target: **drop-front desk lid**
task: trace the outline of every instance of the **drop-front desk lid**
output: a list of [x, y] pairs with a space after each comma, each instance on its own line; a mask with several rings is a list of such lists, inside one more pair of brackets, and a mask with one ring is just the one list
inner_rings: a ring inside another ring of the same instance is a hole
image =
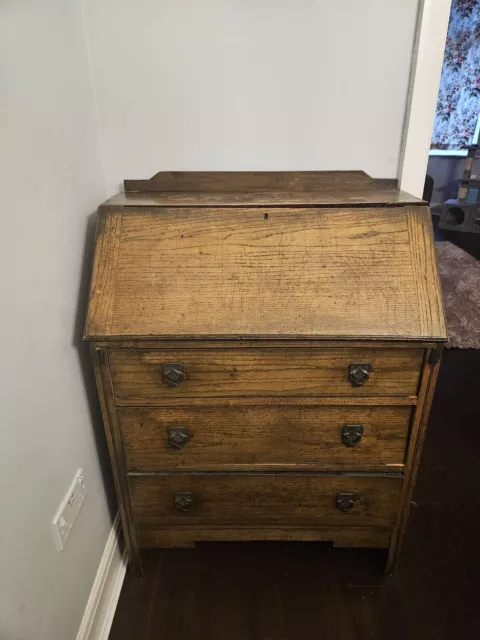
[[425, 202], [377, 182], [361, 172], [217, 173], [159, 173], [149, 181], [125, 181], [126, 193], [110, 199], [100, 209], [85, 338], [254, 338], [446, 340], [446, 332], [429, 209]]

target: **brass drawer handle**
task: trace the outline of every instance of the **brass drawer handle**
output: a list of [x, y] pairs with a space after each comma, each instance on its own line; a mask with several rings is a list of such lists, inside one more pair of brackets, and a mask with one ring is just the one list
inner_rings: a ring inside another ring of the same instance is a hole
[[182, 492], [174, 496], [174, 505], [179, 511], [185, 512], [189, 510], [192, 506], [194, 502], [194, 497], [193, 493], [189, 492]]
[[182, 449], [186, 445], [189, 438], [189, 433], [187, 428], [183, 427], [176, 427], [174, 428], [168, 428], [168, 446], [172, 448], [178, 449]]
[[341, 432], [342, 436], [342, 442], [347, 446], [352, 447], [357, 445], [361, 441], [364, 431], [363, 425], [359, 424], [345, 424], [342, 428]]
[[371, 365], [367, 363], [350, 363], [348, 370], [348, 378], [353, 385], [354, 386], [361, 386], [368, 381], [371, 371]]
[[352, 493], [341, 493], [336, 496], [336, 507], [341, 511], [346, 512], [352, 510], [354, 506], [355, 502], [357, 498], [356, 494]]
[[169, 386], [174, 387], [180, 385], [185, 379], [185, 366], [181, 363], [163, 363], [162, 366], [163, 379], [165, 383]]

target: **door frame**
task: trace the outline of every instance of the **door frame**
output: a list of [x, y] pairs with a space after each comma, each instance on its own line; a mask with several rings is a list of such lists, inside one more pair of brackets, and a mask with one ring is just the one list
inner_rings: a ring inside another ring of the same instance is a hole
[[419, 0], [416, 33], [413, 51], [407, 104], [398, 174], [399, 188], [418, 197], [422, 197], [428, 161], [441, 73], [452, 0]]

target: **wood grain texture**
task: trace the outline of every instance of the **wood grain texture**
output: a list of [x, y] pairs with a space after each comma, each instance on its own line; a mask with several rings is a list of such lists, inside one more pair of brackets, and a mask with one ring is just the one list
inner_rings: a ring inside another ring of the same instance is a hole
[[156, 174], [148, 180], [124, 180], [125, 192], [190, 192], [227, 193], [277, 191], [313, 191], [329, 189], [343, 190], [373, 188], [376, 182], [363, 171], [329, 171], [243, 172], [221, 171], [213, 172], [197, 171], [175, 172], [163, 171]]
[[124, 457], [120, 434], [118, 427], [117, 418], [111, 387], [111, 381], [108, 370], [108, 364], [105, 352], [97, 349], [92, 343], [91, 350], [95, 378], [102, 415], [107, 445], [112, 468], [114, 482], [119, 508], [125, 545], [129, 556], [131, 570], [135, 575], [142, 576], [142, 570], [138, 544], [136, 533], [131, 516], [127, 482], [124, 466]]
[[[401, 481], [400, 477], [380, 477], [355, 475], [285, 474], [182, 474], [151, 476], [129, 476], [129, 481], [133, 519], [138, 530], [163, 528], [212, 526], [220, 528], [224, 525], [262, 525], [275, 524], [285, 526], [317, 525], [324, 526], [359, 526], [388, 527], [394, 524], [398, 506], [398, 498]], [[356, 494], [357, 498], [353, 508], [347, 512], [340, 511], [336, 506], [336, 495], [346, 492]], [[191, 492], [195, 498], [189, 511], [183, 512], [174, 506], [174, 497], [181, 492]]]
[[438, 326], [439, 335], [447, 336], [447, 331], [441, 286], [438, 272], [432, 225], [430, 216], [425, 216], [421, 209], [413, 209], [408, 218], [409, 232], [411, 251], [412, 269], [417, 275], [415, 282], [418, 300], [424, 301], [418, 306], [421, 332], [428, 331], [433, 324]]
[[[168, 339], [160, 340], [152, 338], [144, 339], [140, 338], [118, 339], [112, 338], [94, 340], [98, 348], [119, 349], [156, 349], [160, 350], [195, 349], [204, 349], [208, 350], [220, 348], [237, 349], [247, 348], [252, 349], [279, 347], [291, 349], [306, 348], [338, 348], [346, 345], [339, 340], [317, 339], [255, 339], [245, 340], [236, 338], [232, 339], [227, 338], [219, 339]], [[417, 348], [427, 349], [432, 347], [435, 343], [431, 341], [407, 340], [401, 341], [370, 339], [366, 337], [365, 339], [348, 340], [348, 346], [355, 348], [386, 348], [390, 349]]]
[[[356, 397], [383, 395], [416, 395], [424, 351], [420, 349], [389, 350], [385, 349], [345, 349], [297, 349], [293, 353], [285, 349], [230, 350], [180, 350], [167, 352], [144, 350], [108, 350], [109, 360], [115, 398], [125, 401], [159, 402], [164, 398], [178, 398], [218, 396], [329, 396], [342, 395]], [[186, 380], [174, 388], [163, 383], [162, 364], [170, 362], [184, 363]], [[369, 380], [362, 386], [355, 387], [348, 379], [348, 368], [351, 363], [369, 363], [372, 368]]]
[[[258, 396], [241, 396], [241, 403], [250, 406], [279, 406], [296, 404], [300, 406], [371, 406], [416, 406], [418, 401], [416, 396], [367, 396], [363, 397], [337, 396], [284, 396]], [[159, 407], [176, 407], [184, 405], [185, 401], [175, 396], [170, 398], [164, 398], [160, 400], [145, 400], [128, 398], [124, 400], [115, 398], [116, 407]], [[235, 404], [240, 399], [233, 397], [212, 397], [204, 398], [188, 397], [188, 405], [192, 407], [204, 406], [207, 399], [209, 406], [220, 407], [231, 403]]]
[[385, 527], [337, 526], [296, 527], [264, 525], [265, 526], [217, 527], [202, 526], [200, 529], [193, 526], [170, 529], [141, 529], [138, 534], [141, 548], [164, 547], [192, 547], [198, 542], [226, 541], [230, 542], [263, 541], [317, 541], [332, 542], [335, 547], [349, 547], [388, 548], [392, 532], [391, 528]]
[[122, 216], [100, 216], [97, 221], [97, 228], [94, 257], [93, 270], [95, 285], [92, 280], [87, 313], [87, 321], [94, 325], [98, 323], [104, 323], [106, 333], [110, 334], [110, 326], [113, 313], [114, 297], [110, 292], [114, 291], [117, 274], [117, 262], [119, 257], [121, 234]]
[[403, 481], [400, 498], [400, 505], [389, 552], [386, 568], [386, 573], [392, 573], [399, 556], [411, 506], [411, 502], [419, 467], [435, 389], [441, 362], [439, 357], [436, 363], [430, 364], [427, 359], [422, 377], [419, 397], [420, 403], [416, 409], [412, 426], [412, 431], [406, 461], [406, 470]]
[[[292, 405], [250, 406], [239, 400], [222, 406], [210, 406], [207, 401], [202, 405], [171, 408], [119, 408], [118, 413], [127, 469], [131, 471], [194, 470], [243, 470], [334, 469], [395, 470], [402, 470], [411, 411], [410, 407], [332, 407]], [[364, 431], [360, 442], [354, 446], [346, 446], [342, 440], [342, 426], [353, 423], [362, 425]], [[188, 442], [182, 449], [174, 449], [168, 442], [168, 428], [188, 428]]]
[[375, 188], [356, 190], [330, 190], [304, 192], [296, 191], [285, 192], [271, 191], [267, 192], [217, 193], [160, 192], [144, 194], [119, 194], [106, 201], [101, 208], [107, 210], [124, 208], [124, 213], [128, 214], [131, 207], [167, 207], [172, 208], [193, 206], [198, 207], [267, 207], [271, 209], [288, 206], [303, 207], [380, 207], [384, 206], [393, 207], [402, 207], [406, 205], [413, 205], [427, 208], [427, 204], [421, 200], [404, 192], [388, 188]]
[[345, 338], [445, 339], [445, 328], [435, 267], [426, 248], [431, 239], [425, 233], [429, 215], [428, 208], [403, 207], [396, 209], [245, 209], [147, 209], [123, 215], [121, 211], [104, 213], [105, 219], [99, 228], [86, 333], [87, 337], [118, 336], [168, 337]]
[[109, 640], [162, 640], [166, 638], [196, 640], [398, 640], [479, 640], [478, 595], [480, 591], [480, 512], [478, 505], [478, 453], [480, 449], [480, 404], [477, 399], [480, 382], [480, 351], [469, 349], [445, 349], [439, 377], [404, 544], [393, 580], [382, 575], [385, 552], [372, 549], [332, 549], [330, 545], [304, 542], [235, 542], [200, 544], [191, 549], [160, 549], [144, 552], [145, 580], [136, 580], [127, 574]]
[[[134, 566], [139, 566], [138, 546], [182, 546], [210, 540], [329, 540], [339, 545], [390, 547], [389, 570], [394, 564], [405, 528], [436, 372], [424, 357], [447, 338], [428, 206], [423, 202], [358, 172], [228, 173], [161, 172], [148, 181], [125, 181], [128, 193], [111, 198], [100, 210], [85, 336], [101, 348], [102, 362], [94, 359], [126, 537]], [[348, 449], [340, 438], [343, 424], [363, 424], [362, 442]], [[348, 380], [349, 364], [369, 363], [371, 377], [360, 387]], [[167, 446], [168, 428], [188, 429], [188, 443], [180, 451]], [[356, 503], [346, 514], [335, 507], [337, 493], [355, 494]], [[192, 491], [195, 500], [185, 513], [174, 506], [174, 495]], [[185, 372], [169, 384], [162, 371], [166, 363], [180, 363]]]

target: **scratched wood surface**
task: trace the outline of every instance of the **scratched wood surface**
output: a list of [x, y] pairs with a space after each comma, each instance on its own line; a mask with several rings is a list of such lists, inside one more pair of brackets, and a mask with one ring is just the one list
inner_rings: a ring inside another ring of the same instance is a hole
[[[265, 474], [178, 474], [154, 476], [129, 476], [129, 480], [133, 517], [138, 529], [183, 526], [251, 524], [268, 524], [299, 525], [303, 524], [340, 525], [392, 526], [396, 516], [401, 477], [385, 477], [306, 474]], [[355, 503], [349, 512], [340, 511], [336, 505], [336, 497], [342, 493], [355, 493]], [[188, 491], [193, 497], [191, 505], [185, 513], [174, 505], [174, 496]]]
[[107, 209], [123, 207], [128, 211], [128, 207], [176, 207], [195, 206], [212, 207], [265, 206], [274, 207], [296, 206], [303, 207], [308, 206], [331, 207], [353, 206], [364, 207], [380, 206], [401, 207], [408, 204], [418, 205], [426, 208], [426, 203], [404, 192], [393, 189], [383, 188], [371, 188], [367, 189], [343, 191], [333, 190], [315, 191], [255, 192], [210, 193], [206, 192], [151, 192], [143, 194], [137, 193], [119, 194], [106, 201], [104, 205]]
[[[343, 396], [360, 397], [381, 395], [396, 396], [407, 396], [416, 395], [425, 350], [413, 348], [400, 350], [378, 349], [297, 349], [293, 350], [264, 348], [252, 350], [174, 350], [170, 351], [152, 350], [107, 350], [115, 399], [127, 402], [137, 400], [155, 403], [167, 398], [250, 396]], [[180, 363], [184, 365], [185, 380], [176, 386], [170, 386], [163, 381], [163, 363]], [[354, 386], [347, 377], [350, 363], [367, 363], [371, 365], [371, 372], [367, 381], [361, 386]]]
[[146, 180], [124, 180], [125, 193], [174, 192], [201, 193], [252, 193], [269, 191], [286, 192], [322, 191], [326, 189], [330, 190], [345, 191], [371, 189], [375, 187], [375, 180], [363, 171], [287, 171], [281, 172], [255, 171], [219, 171], [215, 172], [207, 171], [179, 171], [173, 172], [164, 171], [156, 173], [152, 178]]
[[[435, 354], [446, 333], [429, 210], [422, 201], [358, 172], [161, 172], [149, 180], [125, 181], [126, 193], [114, 197], [100, 207], [85, 337], [92, 340], [100, 394], [108, 408], [107, 433], [115, 446], [111, 453], [133, 570], [140, 570], [139, 547], [191, 545], [206, 540], [330, 540], [339, 545], [391, 547], [387, 570], [392, 569], [402, 539], [434, 383]], [[187, 375], [175, 388], [163, 380], [163, 363], [182, 362]], [[348, 449], [340, 439], [343, 424], [363, 424], [362, 442]], [[358, 388], [347, 379], [351, 363], [370, 363], [370, 379]], [[181, 451], [168, 447], [168, 428], [180, 426], [189, 430], [189, 440]], [[335, 507], [337, 493], [355, 493], [355, 506], [346, 514]], [[174, 495], [180, 492], [193, 492], [194, 502], [185, 514], [174, 506]]]
[[106, 210], [102, 213], [99, 223], [86, 333], [87, 337], [141, 336], [146, 337], [324, 337], [343, 338], [374, 337], [444, 339], [446, 334], [428, 207], [406, 207], [394, 208], [315, 208], [295, 209], [239, 208], [216, 209], [208, 208], [151, 209]]
[[[145, 578], [140, 582], [127, 573], [109, 640], [227, 640], [422, 640], [479, 640], [478, 595], [480, 591], [480, 511], [478, 507], [478, 453], [480, 449], [480, 404], [477, 397], [480, 384], [480, 352], [472, 349], [447, 349], [442, 361], [439, 380], [403, 549], [394, 580], [382, 576], [385, 553], [370, 549], [332, 549], [330, 545], [307, 543], [235, 543], [201, 544], [193, 549], [165, 549], [145, 552]], [[286, 530], [279, 527], [265, 527], [259, 532], [250, 526], [226, 532], [225, 539], [255, 540], [258, 535], [284, 540], [301, 539], [302, 533], [313, 539], [330, 534], [321, 527]], [[184, 541], [189, 533], [177, 528], [168, 537], [168, 530], [141, 532], [142, 545], [154, 546]], [[365, 537], [366, 528], [338, 527], [339, 533], [351, 534], [351, 540], [343, 540], [349, 547]], [[212, 535], [210, 528], [203, 527], [194, 533], [200, 540]], [[368, 546], [383, 546], [374, 539]]]
[[[344, 469], [385, 470], [385, 464], [393, 470], [402, 471], [411, 413], [411, 407], [386, 407], [304, 406], [300, 404], [255, 406], [245, 404], [242, 398], [221, 406], [211, 405], [206, 400], [203, 405], [153, 408], [118, 407], [118, 416], [127, 470], [150, 472], [169, 470], [189, 471], [212, 470], [329, 470]], [[342, 428], [348, 424], [362, 425], [363, 434], [356, 446], [347, 446], [342, 439]], [[188, 429], [188, 440], [182, 448], [172, 448], [168, 440], [168, 430], [177, 428]]]

